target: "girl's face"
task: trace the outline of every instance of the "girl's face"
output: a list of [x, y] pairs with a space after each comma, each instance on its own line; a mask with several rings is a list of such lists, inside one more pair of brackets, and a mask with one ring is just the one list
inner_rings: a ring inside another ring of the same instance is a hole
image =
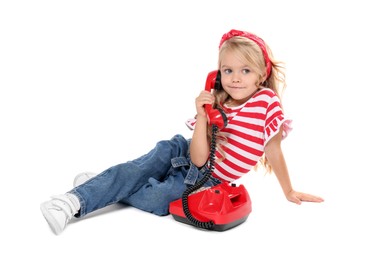
[[239, 106], [248, 100], [259, 88], [256, 84], [259, 79], [259, 75], [253, 71], [253, 69], [247, 64], [242, 61], [231, 51], [227, 51], [222, 58], [220, 70], [221, 72], [221, 82], [224, 89], [232, 99], [227, 105], [233, 107]]

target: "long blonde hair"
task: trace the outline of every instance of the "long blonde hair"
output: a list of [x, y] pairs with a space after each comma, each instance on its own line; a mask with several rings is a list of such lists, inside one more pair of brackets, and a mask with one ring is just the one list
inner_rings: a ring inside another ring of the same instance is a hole
[[[260, 87], [272, 89], [276, 94], [281, 102], [283, 93], [286, 87], [284, 63], [274, 59], [272, 52], [268, 45], [264, 44], [271, 64], [271, 73], [267, 77], [265, 81], [262, 80], [266, 74], [266, 66], [264, 56], [258, 44], [248, 38], [239, 36], [234, 36], [223, 43], [220, 48], [218, 60], [218, 68], [220, 70], [223, 57], [227, 52], [233, 52], [241, 60], [250, 66], [254, 72], [258, 74], [257, 86]], [[219, 108], [224, 109], [222, 105], [230, 100], [230, 96], [222, 89], [213, 91], [215, 98], [214, 108]], [[254, 168], [254, 170], [258, 170], [259, 166], [263, 166], [266, 172], [272, 172], [272, 169], [264, 153]], [[218, 133], [217, 143], [217, 147], [224, 159], [224, 154], [218, 142], [222, 142], [227, 139], [220, 133]], [[208, 129], [208, 138], [211, 138], [211, 126]]]

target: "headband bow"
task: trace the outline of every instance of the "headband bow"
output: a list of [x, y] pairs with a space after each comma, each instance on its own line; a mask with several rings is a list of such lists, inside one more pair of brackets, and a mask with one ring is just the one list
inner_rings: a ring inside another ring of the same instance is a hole
[[260, 48], [263, 54], [265, 61], [266, 66], [267, 78], [270, 76], [271, 70], [272, 65], [270, 60], [265, 46], [265, 42], [259, 37], [251, 33], [232, 29], [227, 33], [223, 35], [219, 45], [220, 49], [224, 42], [231, 38], [236, 36], [248, 38], [249, 39], [256, 43]]

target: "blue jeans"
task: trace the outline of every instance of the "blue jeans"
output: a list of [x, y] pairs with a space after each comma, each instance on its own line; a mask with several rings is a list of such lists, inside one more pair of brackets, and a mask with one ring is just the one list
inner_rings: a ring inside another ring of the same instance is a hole
[[[169, 203], [180, 198], [185, 190], [191, 185], [193, 185], [203, 177], [207, 169], [206, 165], [201, 170], [191, 163], [189, 151], [189, 147], [191, 139], [186, 139], [180, 135], [176, 135], [171, 139], [158, 142], [154, 148], [148, 153], [134, 160], [111, 167], [79, 186], [68, 192], [76, 195], [79, 199], [81, 207], [76, 217], [81, 217], [94, 211], [115, 203], [123, 203], [154, 214], [162, 216], [169, 214]], [[204, 186], [213, 186], [219, 184], [220, 180], [211, 177]]]

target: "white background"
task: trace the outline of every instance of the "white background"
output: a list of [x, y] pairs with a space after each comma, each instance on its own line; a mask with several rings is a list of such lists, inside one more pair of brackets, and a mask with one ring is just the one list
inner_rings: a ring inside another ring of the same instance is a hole
[[[366, 153], [365, 122], [366, 56], [365, 9], [362, 1], [264, 1], [168, 1], [0, 1], [0, 114], [1, 232], [1, 259], [8, 259], [126, 259], [148, 258], [158, 259], [312, 259], [366, 259]], [[100, 172], [108, 167], [146, 153], [160, 140], [170, 138], [177, 133], [190, 137], [191, 133], [183, 122], [195, 114], [194, 100], [204, 86], [207, 73], [216, 68], [218, 46], [221, 35], [231, 29], [246, 30], [258, 34], [270, 45], [276, 58], [286, 63], [288, 87], [284, 97], [285, 112], [293, 121], [293, 131], [284, 142], [283, 147], [295, 189], [324, 197], [325, 203], [296, 205], [286, 201], [274, 176], [251, 172], [239, 181], [247, 187], [252, 200], [252, 213], [244, 224], [225, 232], [205, 232], [177, 222], [171, 216], [159, 217], [131, 208], [115, 206], [94, 213], [82, 220], [72, 222], [60, 236], [55, 236], [50, 230], [39, 209], [39, 204], [51, 196], [69, 191], [75, 174], [84, 171]]]

